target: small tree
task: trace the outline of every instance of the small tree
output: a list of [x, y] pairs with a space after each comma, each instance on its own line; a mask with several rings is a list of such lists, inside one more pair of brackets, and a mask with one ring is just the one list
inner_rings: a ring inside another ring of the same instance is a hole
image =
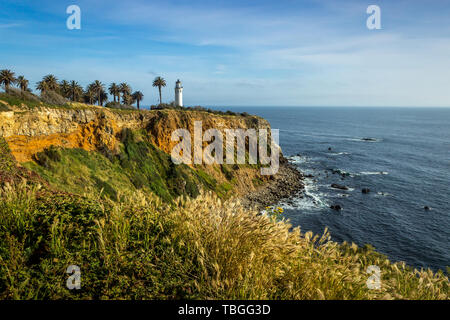
[[140, 110], [140, 100], [141, 102], [144, 96], [141, 91], [137, 91], [133, 93], [133, 97], [134, 99], [137, 103], [137, 109]]
[[123, 97], [123, 103], [126, 105], [129, 99], [130, 98], [125, 98], [125, 96], [130, 96], [132, 91], [130, 86], [126, 83], [121, 83], [119, 86], [119, 92], [118, 101], [120, 104], [120, 93], [122, 93]]
[[116, 97], [117, 95], [120, 103], [120, 88], [116, 83], [112, 83], [109, 87], [109, 92], [112, 96], [113, 95], [114, 102], [116, 102]]
[[153, 87], [158, 87], [159, 90], [160, 104], [162, 104], [162, 94], [161, 90], [163, 86], [164, 88], [166, 85], [165, 79], [161, 77], [156, 77], [154, 81], [153, 82]]
[[76, 81], [72, 80], [70, 83], [70, 99], [73, 101], [79, 101], [80, 99], [83, 95], [83, 89]]
[[19, 76], [16, 81], [16, 82], [21, 90], [24, 91], [28, 91], [28, 87], [29, 81], [23, 76]]
[[5, 69], [0, 71], [0, 86], [2, 83], [5, 87], [5, 91], [8, 91], [10, 85], [15, 83], [16, 81], [15, 74], [11, 70]]
[[102, 100], [101, 96], [103, 92], [104, 94], [104, 84], [98, 80], [95, 80], [92, 84], [92, 89], [95, 91], [97, 99], [99, 106], [102, 106]]

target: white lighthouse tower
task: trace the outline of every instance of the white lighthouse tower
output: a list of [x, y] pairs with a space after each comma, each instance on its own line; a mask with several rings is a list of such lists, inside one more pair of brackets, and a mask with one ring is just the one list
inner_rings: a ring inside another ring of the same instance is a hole
[[175, 90], [175, 105], [181, 107], [183, 107], [183, 101], [182, 94], [183, 88], [181, 84], [181, 81], [178, 79], [176, 83]]

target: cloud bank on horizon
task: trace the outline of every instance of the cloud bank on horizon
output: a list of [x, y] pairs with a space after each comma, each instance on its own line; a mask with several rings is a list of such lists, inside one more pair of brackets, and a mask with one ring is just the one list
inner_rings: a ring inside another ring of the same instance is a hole
[[[136, 90], [142, 91], [145, 96], [143, 104], [157, 104], [159, 94], [151, 85], [154, 77], [161, 74], [169, 85], [163, 90], [163, 98], [168, 102], [173, 100], [175, 79], [181, 78], [185, 89], [184, 96], [186, 105], [321, 106], [450, 106], [450, 24], [448, 20], [450, 9], [446, 0], [423, 1], [409, 0], [387, 1], [351, 1], [287, 0], [273, 1], [229, 0], [225, 1], [167, 0], [90, 1], [84, 0], [52, 1], [2, 0], [0, 7], [0, 69], [8, 68], [27, 77], [33, 85], [47, 74], [55, 74], [59, 79], [76, 80], [85, 85], [97, 79], [107, 84], [126, 81]], [[376, 3], [381, 9], [381, 30], [370, 30], [366, 27], [367, 7]], [[74, 3], [81, 8], [81, 30], [68, 30], [66, 8]]]

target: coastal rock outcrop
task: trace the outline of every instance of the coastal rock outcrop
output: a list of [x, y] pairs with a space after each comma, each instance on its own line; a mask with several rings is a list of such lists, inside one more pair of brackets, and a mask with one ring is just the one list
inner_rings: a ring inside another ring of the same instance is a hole
[[292, 164], [288, 163], [281, 166], [277, 174], [271, 177], [271, 182], [258, 188], [254, 191], [247, 194], [243, 200], [243, 204], [252, 207], [256, 207], [260, 209], [278, 202], [283, 199], [288, 199], [287, 202], [292, 204], [292, 196], [300, 197], [301, 199], [304, 187], [302, 175]]
[[350, 189], [346, 186], [333, 183], [332, 185], [331, 183], [331, 187], [337, 189], [343, 190], [347, 190]]

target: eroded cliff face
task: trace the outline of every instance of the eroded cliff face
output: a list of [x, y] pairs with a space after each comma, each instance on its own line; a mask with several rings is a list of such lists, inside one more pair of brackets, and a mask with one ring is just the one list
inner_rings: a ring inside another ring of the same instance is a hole
[[[45, 108], [28, 109], [8, 106], [14, 111], [0, 112], [0, 136], [4, 137], [15, 159], [20, 163], [33, 161], [33, 155], [44, 150], [52, 145], [67, 148], [79, 148], [90, 151], [109, 149], [113, 154], [118, 153], [123, 129], [144, 130], [150, 134], [153, 144], [168, 154], [178, 142], [171, 141], [172, 132], [177, 129], [187, 129], [194, 135], [194, 121], [202, 121], [203, 132], [209, 129], [215, 128], [222, 131], [226, 129], [270, 128], [269, 123], [264, 119], [254, 116], [248, 116], [218, 115], [201, 111], [156, 110], [150, 111], [111, 110], [99, 107], [75, 108], [61, 108], [57, 109]], [[242, 166], [236, 170], [232, 183], [234, 192], [242, 195], [254, 190], [270, 177], [260, 175], [259, 168]], [[205, 166], [201, 169], [220, 183], [231, 182], [219, 165]]]
[[101, 147], [105, 146], [112, 150], [117, 149], [117, 134], [124, 128], [136, 129], [142, 127], [144, 116], [138, 114], [113, 112], [95, 107], [87, 109], [55, 109], [43, 108], [32, 110], [18, 110], [6, 112], [0, 112], [0, 135], [7, 141], [13, 155], [18, 162], [26, 162], [32, 160], [33, 155], [52, 145], [70, 148], [81, 148], [89, 151], [96, 150]]
[[80, 148], [90, 151], [105, 147], [112, 151], [116, 150], [120, 141], [120, 133], [124, 128], [135, 129], [144, 129], [151, 133], [154, 144], [162, 150], [169, 154], [177, 142], [170, 141], [172, 132], [177, 129], [188, 129], [193, 136], [194, 121], [202, 121], [203, 131], [213, 128], [220, 130], [238, 128], [270, 128], [266, 120], [253, 116], [233, 116], [217, 115], [205, 112], [193, 111], [160, 110], [156, 111], [133, 111], [111, 110], [105, 108], [93, 107], [84, 109], [53, 109], [45, 108], [33, 110], [16, 109], [16, 111], [0, 112], [0, 136], [4, 137], [8, 143], [12, 153], [18, 162], [26, 162], [32, 160], [32, 155], [52, 145], [70, 148]]

